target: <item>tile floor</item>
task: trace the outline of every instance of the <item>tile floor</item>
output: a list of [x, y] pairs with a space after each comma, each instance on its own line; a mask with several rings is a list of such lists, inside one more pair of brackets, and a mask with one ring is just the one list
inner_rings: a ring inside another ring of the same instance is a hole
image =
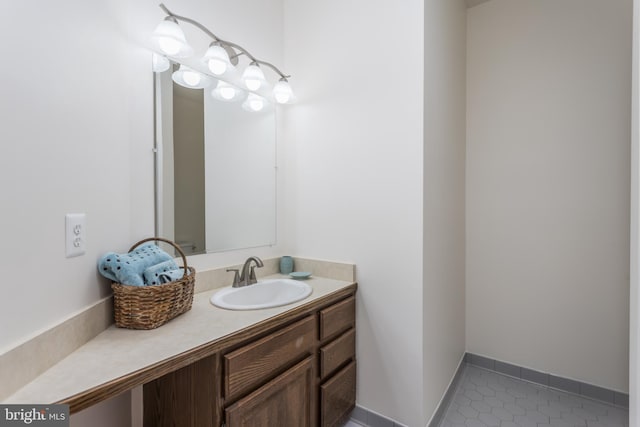
[[599, 427], [628, 427], [628, 410], [578, 396], [537, 385], [472, 366], [466, 366], [458, 387], [440, 427]]

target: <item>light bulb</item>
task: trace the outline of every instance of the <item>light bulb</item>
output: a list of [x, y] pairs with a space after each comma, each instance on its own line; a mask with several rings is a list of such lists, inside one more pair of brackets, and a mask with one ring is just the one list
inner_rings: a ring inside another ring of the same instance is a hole
[[152, 36], [152, 40], [154, 40], [161, 51], [167, 55], [178, 57], [186, 57], [192, 54], [193, 49], [188, 44], [183, 32], [177, 23], [172, 21], [171, 19], [166, 19], [158, 24]]
[[169, 61], [165, 56], [154, 53], [153, 52], [152, 59], [152, 70], [157, 73], [161, 73], [169, 69], [170, 65]]
[[160, 48], [164, 53], [172, 56], [176, 54], [180, 51], [181, 43], [173, 38], [167, 37], [158, 37], [158, 43]]
[[188, 67], [184, 65], [180, 65], [180, 69], [172, 74], [172, 80], [176, 83], [182, 86], [192, 89], [202, 89], [209, 86], [212, 82], [210, 77]]
[[201, 77], [199, 73], [192, 70], [185, 70], [183, 74], [183, 78], [185, 82], [186, 83], [191, 86], [196, 86], [200, 83]]
[[246, 85], [249, 90], [257, 90], [259, 89], [261, 85], [261, 81], [256, 79], [246, 79], [245, 82]]
[[264, 74], [260, 68], [253, 63], [245, 69], [242, 77], [245, 84], [248, 89], [254, 91], [259, 89], [262, 85], [265, 80]]
[[227, 100], [230, 100], [234, 98], [236, 93], [235, 89], [233, 87], [227, 86], [229, 87], [224, 87], [220, 88], [220, 93], [221, 97]]
[[208, 63], [208, 67], [211, 72], [215, 75], [221, 75], [225, 73], [227, 69], [227, 64], [224, 62], [218, 59], [209, 59]]
[[219, 80], [216, 87], [211, 92], [212, 97], [219, 100], [224, 101], [232, 101], [240, 99], [242, 97], [243, 91], [237, 87], [226, 82], [221, 80]]
[[210, 46], [204, 56], [204, 58], [210, 71], [215, 75], [221, 75], [225, 73], [230, 65], [231, 65], [228, 53], [222, 46], [214, 44]]
[[293, 93], [291, 87], [287, 81], [283, 79], [279, 80], [274, 87], [273, 92], [275, 98], [278, 103], [284, 104], [290, 101], [292, 97]]
[[246, 101], [243, 105], [245, 109], [251, 112], [256, 112], [260, 111], [264, 108], [266, 104], [266, 100], [262, 97], [258, 95], [254, 94], [249, 94], [249, 95]]
[[254, 100], [249, 101], [250, 108], [254, 111], [261, 111], [264, 106], [264, 104], [262, 100], [258, 100], [254, 99]]

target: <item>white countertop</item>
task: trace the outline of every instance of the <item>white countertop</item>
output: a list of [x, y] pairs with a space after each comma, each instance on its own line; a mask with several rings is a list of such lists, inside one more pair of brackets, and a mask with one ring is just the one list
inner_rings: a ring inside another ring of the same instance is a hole
[[[51, 403], [60, 401], [77, 394], [104, 384], [223, 337], [347, 287], [351, 282], [315, 277], [305, 280], [313, 289], [312, 294], [304, 300], [284, 306], [266, 309], [247, 311], [234, 311], [222, 309], [214, 306], [209, 302], [210, 296], [220, 289], [195, 294], [192, 309], [158, 328], [151, 330], [133, 330], [118, 328], [113, 325], [7, 398], [3, 403]], [[288, 276], [274, 275], [265, 278], [283, 278]]]

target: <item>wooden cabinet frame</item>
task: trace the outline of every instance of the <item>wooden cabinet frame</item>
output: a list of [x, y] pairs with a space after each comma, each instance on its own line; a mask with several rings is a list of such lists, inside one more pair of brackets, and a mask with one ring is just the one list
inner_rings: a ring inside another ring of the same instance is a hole
[[[339, 291], [316, 300], [185, 354], [177, 356], [176, 370], [167, 366], [155, 371], [161, 374], [144, 383], [144, 427], [218, 427], [224, 424], [228, 427], [248, 426], [246, 417], [257, 417], [254, 425], [269, 426], [269, 420], [278, 420], [278, 427], [331, 427], [339, 425], [349, 415], [355, 404], [355, 294], [357, 285], [353, 284]], [[301, 414], [309, 414], [309, 419], [296, 420]], [[289, 413], [284, 403], [296, 405]], [[322, 362], [326, 369], [321, 371]]]

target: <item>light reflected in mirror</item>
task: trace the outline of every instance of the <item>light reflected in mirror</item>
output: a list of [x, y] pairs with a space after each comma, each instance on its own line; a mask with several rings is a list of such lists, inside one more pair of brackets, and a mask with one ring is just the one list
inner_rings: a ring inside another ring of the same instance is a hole
[[186, 88], [173, 82], [171, 76], [174, 69], [173, 65], [167, 71], [155, 74], [156, 162], [155, 180], [156, 186], [156, 234], [177, 242], [186, 255], [215, 252], [244, 248], [272, 245], [276, 242], [276, 128], [275, 109], [271, 106], [258, 112], [251, 112], [241, 107], [247, 94], [230, 101], [221, 100], [211, 94], [217, 83], [216, 79], [209, 88], [201, 89]]

